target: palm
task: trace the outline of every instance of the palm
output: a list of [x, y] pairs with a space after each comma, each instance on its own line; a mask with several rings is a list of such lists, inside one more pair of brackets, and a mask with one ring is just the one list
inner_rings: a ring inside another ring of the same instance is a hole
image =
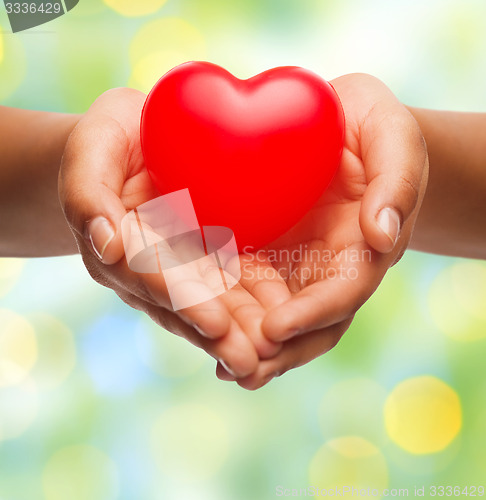
[[[298, 277], [310, 263], [305, 260], [290, 262], [280, 256], [291, 255], [293, 250], [300, 248], [309, 254], [316, 255], [316, 250], [326, 256], [318, 264], [327, 268], [337, 259], [341, 261], [343, 251], [352, 248], [360, 249], [369, 248], [365, 242], [358, 223], [361, 200], [367, 185], [364, 165], [360, 157], [359, 136], [359, 127], [352, 126], [356, 122], [347, 114], [347, 129], [341, 164], [330, 186], [303, 220], [288, 232], [267, 248], [273, 255], [272, 264], [284, 278], [290, 275], [286, 282], [291, 292], [296, 292], [314, 281], [312, 277], [304, 282]], [[125, 143], [116, 143], [116, 148], [129, 150], [123, 170], [126, 174], [120, 198], [127, 211], [135, 208], [159, 195], [150, 178], [144, 164], [138, 130], [138, 116], [125, 115], [118, 125], [128, 132]], [[275, 294], [275, 287], [268, 287], [268, 291], [272, 290], [273, 298], [259, 294], [257, 298], [265, 306], [272, 307], [288, 299], [288, 295], [284, 293]], [[243, 260], [243, 277], [242, 284], [251, 292], [250, 287], [245, 279], [245, 271], [257, 267], [268, 268], [269, 263]], [[229, 302], [238, 296], [240, 302], [245, 299], [240, 286], [227, 292]], [[275, 282], [275, 277], [267, 279], [268, 273], [259, 275], [259, 281]], [[246, 299], [249, 304], [254, 304], [253, 297], [248, 293]], [[354, 105], [349, 108], [356, 109]]]
[[[266, 383], [273, 377], [307, 362], [332, 348], [349, 326], [355, 313], [376, 289], [387, 270], [400, 256], [408, 243], [427, 181], [427, 156], [420, 130], [411, 115], [382, 82], [368, 75], [355, 74], [337, 78], [332, 83], [342, 102], [346, 119], [346, 129], [343, 153], [338, 171], [331, 184], [307, 215], [295, 226], [267, 248], [266, 262], [245, 257], [253, 265], [252, 274], [256, 275], [255, 268], [272, 266], [276, 274], [269, 279], [262, 273], [258, 284], [253, 280], [242, 280], [243, 286], [263, 303], [275, 302], [263, 321], [262, 330], [267, 337], [275, 341], [284, 341], [282, 350], [274, 358], [261, 361], [257, 373], [237, 383], [250, 389]], [[383, 209], [392, 207], [402, 218], [398, 226]], [[384, 211], [388, 226], [379, 224], [378, 215]]]
[[[79, 241], [88, 269], [105, 284], [111, 287], [129, 304], [145, 311], [161, 325], [186, 337], [216, 358], [225, 360], [241, 378], [246, 373], [254, 373], [249, 379], [239, 379], [239, 383], [249, 388], [263, 385], [272, 376], [304, 363], [333, 347], [348, 326], [354, 313], [370, 295], [409, 238], [418, 207], [415, 186], [424, 186], [424, 163], [426, 159], [420, 134], [406, 110], [383, 84], [370, 76], [348, 75], [332, 82], [342, 101], [346, 118], [346, 136], [340, 168], [330, 186], [302, 221], [266, 249], [268, 258], [261, 260], [249, 255], [241, 255], [242, 279], [238, 285], [215, 299], [197, 306], [172, 313], [161, 274], [139, 276], [128, 269], [119, 235], [110, 243], [107, 260], [117, 263], [110, 266], [100, 265], [89, 253], [83, 242]], [[102, 172], [92, 167], [94, 179], [104, 175], [102, 200], [116, 225], [127, 212], [158, 196], [144, 165], [139, 136], [139, 121], [144, 95], [122, 88], [104, 96], [92, 107], [82, 128], [92, 140], [74, 141], [74, 149], [90, 152], [90, 159], [82, 169], [72, 162], [69, 179], [72, 190], [79, 190], [79, 179], [90, 169], [86, 165], [96, 164]], [[402, 229], [401, 243], [391, 253], [384, 233], [376, 229], [376, 211], [398, 199], [402, 200], [398, 207], [409, 219]], [[332, 280], [318, 271], [327, 271], [339, 266], [356, 271], [352, 278]], [[350, 250], [368, 254], [366, 259], [351, 260], [347, 257]], [[107, 136], [98, 150], [90, 148], [99, 142], [98, 133]], [[292, 251], [301, 248], [303, 258], [293, 256]], [[228, 376], [220, 364], [217, 373], [224, 378]], [[311, 333], [293, 338], [298, 330]], [[196, 330], [206, 332], [204, 338]], [[96, 128], [101, 117], [102, 127]]]
[[[356, 146], [353, 142], [354, 132], [348, 130], [341, 163], [337, 173], [329, 187], [306, 216], [292, 229], [268, 247], [273, 256], [285, 256], [292, 255], [292, 251], [302, 249], [302, 260], [290, 262], [286, 259], [278, 259], [276, 263], [282, 269], [286, 267], [293, 270], [290, 278], [287, 282], [291, 292], [295, 292], [319, 278], [311, 276], [303, 282], [302, 278], [306, 275], [305, 270], [312, 266], [320, 265], [327, 268], [337, 261], [342, 262], [343, 252], [347, 252], [351, 249], [356, 250], [369, 249], [365, 241], [358, 222], [362, 196], [367, 186], [365, 169]], [[315, 262], [319, 254], [323, 257], [319, 262]]]

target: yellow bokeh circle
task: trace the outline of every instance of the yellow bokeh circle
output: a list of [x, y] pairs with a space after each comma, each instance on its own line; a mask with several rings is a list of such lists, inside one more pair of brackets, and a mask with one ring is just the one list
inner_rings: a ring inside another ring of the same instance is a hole
[[[24, 78], [26, 71], [26, 60], [21, 38], [15, 35], [7, 36], [0, 33], [0, 103], [7, 98], [16, 90]], [[0, 32], [5, 28], [0, 24]]]
[[386, 461], [381, 451], [373, 444], [359, 436], [344, 436], [329, 441], [322, 445], [311, 460], [309, 467], [309, 486], [319, 490], [321, 497], [325, 493], [321, 491], [326, 489], [326, 496], [336, 496], [336, 489], [343, 493], [338, 495], [350, 498], [360, 495], [342, 488], [352, 487], [359, 491], [366, 489], [376, 490], [380, 494], [388, 485], [388, 469]]
[[37, 345], [35, 332], [33, 327], [26, 319], [14, 312], [6, 309], [0, 309], [0, 387], [14, 385], [23, 381], [29, 373], [37, 360]]
[[97, 448], [87, 445], [78, 445], [64, 448], [56, 452], [48, 461], [43, 472], [43, 489], [46, 500], [109, 500], [118, 498], [119, 490], [119, 475], [116, 465], [107, 455]]
[[410, 453], [415, 454], [428, 454], [438, 452], [444, 449], [453, 441], [460, 431], [462, 423], [462, 414], [461, 405], [458, 395], [451, 387], [441, 380], [432, 376], [420, 376], [405, 380], [397, 385], [388, 396], [384, 410], [384, 417], [387, 433], [394, 443]]
[[486, 295], [486, 264], [479, 262], [459, 262], [441, 271], [431, 286], [429, 294], [429, 306], [431, 315], [438, 328], [449, 337], [461, 341], [473, 341], [486, 338], [486, 309], [484, 302]]
[[29, 428], [36, 418], [38, 411], [38, 395], [35, 384], [30, 378], [26, 378], [20, 383], [14, 386], [6, 387], [0, 387], [0, 441], [5, 440], [14, 439], [20, 436]]
[[130, 88], [134, 88], [148, 94], [157, 81], [166, 73], [171, 69], [187, 60], [186, 56], [182, 53], [170, 50], [162, 51], [151, 53], [144, 57], [134, 66], [128, 85]]
[[120, 14], [127, 17], [136, 17], [149, 15], [154, 13], [160, 9], [165, 4], [167, 0], [103, 0], [105, 4]]
[[175, 66], [191, 60], [202, 60], [206, 58], [206, 44], [203, 36], [195, 27], [184, 20], [179, 18], [162, 18], [148, 23], [142, 27], [134, 37], [130, 46], [130, 60], [132, 67], [132, 73], [128, 85], [148, 93], [158, 79]]
[[152, 452], [161, 473], [174, 479], [190, 483], [207, 479], [219, 472], [229, 453], [229, 433], [225, 421], [216, 413], [206, 406], [197, 404], [183, 404], [169, 408], [163, 413], [154, 424], [151, 435]]
[[[22, 259], [6, 258], [2, 258], [0, 261], [0, 297], [4, 297], [10, 290], [14, 286], [18, 279], [24, 266], [24, 262]], [[1, 66], [2, 52], [2, 40], [0, 36], [0, 64]]]

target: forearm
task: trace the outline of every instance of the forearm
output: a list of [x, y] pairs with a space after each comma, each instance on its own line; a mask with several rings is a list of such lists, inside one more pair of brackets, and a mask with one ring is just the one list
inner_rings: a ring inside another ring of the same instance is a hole
[[435, 111], [413, 108], [409, 108], [420, 125], [427, 144], [430, 164], [429, 182], [423, 204], [415, 227], [411, 248], [426, 252], [465, 257], [486, 259], [486, 113], [466, 113]]
[[78, 120], [78, 116], [14, 109], [0, 106], [0, 256], [35, 257], [72, 254], [77, 252], [76, 244], [63, 215], [58, 196], [58, 176], [61, 159], [67, 139]]

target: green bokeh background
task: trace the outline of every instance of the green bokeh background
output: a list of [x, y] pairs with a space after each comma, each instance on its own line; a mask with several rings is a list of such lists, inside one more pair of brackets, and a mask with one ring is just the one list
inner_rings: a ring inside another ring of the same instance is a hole
[[[486, 484], [486, 389], [484, 361], [486, 350], [486, 264], [408, 252], [361, 311], [340, 344], [330, 353], [252, 393], [214, 378], [214, 361], [123, 304], [114, 293], [92, 282], [79, 257], [30, 260], [1, 259], [0, 269], [0, 500], [154, 499], [239, 500], [275, 498], [279, 484], [286, 488], [349, 486], [388, 488], [413, 488], [432, 485], [477, 486]], [[329, 79], [348, 72], [367, 72], [380, 77], [407, 104], [432, 108], [486, 111], [486, 5], [485, 1], [348, 0], [241, 0], [227, 1], [205, 0], [82, 0], [72, 12], [50, 23], [17, 35], [10, 33], [5, 9], [0, 5], [0, 103], [14, 107], [81, 113], [107, 88], [130, 85], [147, 92], [159, 76], [179, 62], [203, 58], [224, 66], [238, 76], [247, 77], [273, 66], [294, 64], [306, 67]]]

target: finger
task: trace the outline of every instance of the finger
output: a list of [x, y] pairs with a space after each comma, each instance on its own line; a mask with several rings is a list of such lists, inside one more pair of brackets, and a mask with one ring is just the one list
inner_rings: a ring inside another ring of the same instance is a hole
[[[350, 326], [352, 319], [348, 319], [344, 321], [327, 328], [307, 333], [303, 336], [288, 340], [278, 355], [273, 358], [261, 361], [255, 371], [249, 376], [236, 380], [239, 386], [249, 390], [255, 390], [264, 386], [274, 378], [280, 376], [290, 370], [303, 365], [328, 352], [335, 347], [345, 332]], [[221, 379], [227, 380], [227, 376], [220, 370]]]
[[375, 105], [363, 121], [360, 128], [360, 138], [362, 157], [364, 163], [368, 185], [362, 200], [360, 212], [360, 225], [366, 241], [379, 252], [388, 253], [394, 248], [404, 225], [412, 213], [418, 206], [423, 196], [424, 177], [427, 173], [427, 155], [425, 143], [417, 122], [404, 106], [392, 96]]
[[[188, 324], [205, 337], [214, 339], [222, 337], [229, 332], [231, 324], [231, 316], [225, 303], [221, 300], [221, 296], [214, 296], [214, 290], [217, 282], [221, 280], [220, 269], [207, 266], [203, 275], [199, 274], [199, 269], [194, 269], [194, 264], [190, 263], [185, 266], [180, 266], [180, 270], [176, 276], [177, 280], [172, 280], [170, 293], [163, 273], [155, 273], [145, 274], [141, 276], [148, 292], [155, 302], [168, 309], [174, 309], [174, 306], [193, 304], [181, 308], [177, 307], [177, 314]], [[188, 271], [183, 274], [182, 267], [186, 267]]]
[[224, 367], [222, 363], [218, 362], [217, 361], [216, 368], [216, 374], [217, 378], [223, 381], [235, 381], [236, 377], [230, 374]]
[[260, 251], [256, 253], [241, 255], [241, 273], [240, 284], [266, 309], [271, 309], [285, 302], [290, 299], [291, 295], [290, 291], [285, 281], [280, 273], [270, 262], [268, 252]]
[[[162, 309], [173, 311], [171, 299], [163, 273], [146, 273], [142, 274], [134, 272], [129, 268], [127, 261], [123, 259], [110, 266], [109, 270], [88, 252], [83, 255], [83, 259], [90, 274], [96, 281], [104, 286], [114, 289], [129, 305], [135, 301], [140, 301]], [[208, 338], [218, 338], [228, 333], [230, 326], [231, 318], [226, 307], [218, 297], [213, 297], [205, 302], [181, 309], [176, 313], [187, 325], [195, 329], [202, 335]], [[198, 287], [206, 287], [206, 283], [194, 280], [181, 283], [188, 287], [189, 291], [193, 291]], [[201, 290], [195, 292], [196, 297], [201, 295]], [[206, 279], [210, 281], [210, 276], [206, 275]]]
[[[324, 279], [318, 280], [304, 288], [285, 303], [269, 311], [262, 324], [262, 329], [265, 336], [275, 341], [283, 341], [310, 331], [328, 327], [333, 324], [338, 323], [353, 315], [372, 294], [385, 274], [388, 264], [388, 259], [381, 254], [361, 246], [354, 248], [349, 248], [343, 253], [342, 260], [334, 260], [326, 267]], [[358, 252], [359, 260], [349, 250]]]
[[[202, 256], [191, 247], [189, 241], [179, 246], [177, 251], [146, 223], [134, 219], [128, 222], [124, 219], [123, 237], [128, 262], [137, 259], [139, 242], [143, 243], [144, 260], [141, 273], [132, 273], [144, 285], [149, 301], [178, 313], [180, 317], [201, 334], [209, 338], [217, 338], [227, 334], [230, 324], [231, 318], [225, 306], [217, 296], [224, 291], [221, 270], [210, 256]], [[123, 259], [111, 269], [118, 269], [126, 259]], [[194, 260], [186, 262], [188, 251]], [[143, 238], [138, 238], [138, 231], [143, 231]], [[142, 265], [139, 258], [136, 265]]]
[[203, 336], [193, 334], [192, 338], [187, 340], [194, 342], [220, 362], [230, 374], [236, 377], [243, 377], [247, 376], [255, 371], [258, 365], [259, 358], [255, 348], [252, 342], [235, 321], [232, 321], [228, 334], [216, 340], [204, 338]]
[[263, 334], [261, 325], [265, 317], [266, 311], [258, 301], [253, 297], [240, 285], [237, 285], [230, 290], [219, 297], [226, 307], [229, 313], [234, 319], [252, 342], [260, 358], [265, 359], [276, 355], [282, 347], [281, 343], [267, 339]]
[[[265, 306], [269, 307], [273, 304], [279, 304], [288, 298], [290, 294], [283, 280], [279, 279], [280, 285], [284, 285], [286, 292], [279, 288], [269, 284], [266, 292], [261, 289], [257, 292], [256, 296], [251, 292], [255, 290], [255, 284], [265, 281], [265, 276], [259, 273], [257, 268], [261, 263], [261, 267], [269, 268], [266, 277], [270, 278], [276, 282], [275, 269], [264, 258], [260, 259], [258, 265], [254, 264], [255, 254], [243, 254], [226, 262], [225, 271], [232, 276], [239, 278], [239, 282], [226, 293], [222, 295], [221, 299], [225, 304], [229, 311], [252, 341], [261, 359], [274, 356], [281, 348], [281, 344], [268, 340], [262, 333], [261, 325], [266, 313]], [[275, 297], [267, 296], [274, 291]], [[279, 298], [283, 293], [285, 298]]]
[[[124, 183], [128, 175], [128, 159], [134, 148], [133, 142], [139, 138], [139, 119], [145, 96], [139, 92], [126, 89], [115, 89], [102, 95], [94, 104], [72, 133], [68, 141], [62, 163], [59, 182], [59, 195], [65, 215], [78, 240], [84, 241], [99, 260], [106, 264], [112, 264], [120, 260], [124, 253], [120, 228], [120, 221], [127, 212], [120, 199]], [[122, 126], [117, 118], [123, 108]], [[122, 99], [123, 106], [119, 105]]]

